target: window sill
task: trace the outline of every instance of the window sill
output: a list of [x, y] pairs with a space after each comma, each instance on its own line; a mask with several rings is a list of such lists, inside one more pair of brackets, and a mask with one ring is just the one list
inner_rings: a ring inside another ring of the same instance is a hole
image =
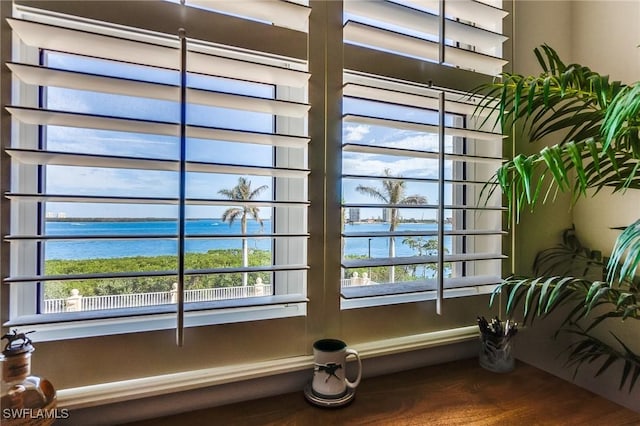
[[[435, 280], [426, 280], [428, 281], [401, 283], [369, 285], [341, 288], [341, 309], [344, 310], [387, 305], [436, 300], [437, 296], [437, 285]], [[456, 279], [448, 279], [445, 285], [444, 298], [464, 297], [491, 293], [501, 281], [500, 277], [488, 276], [481, 276]]]
[[[94, 337], [108, 335], [176, 329], [176, 314], [174, 305], [160, 306], [141, 308], [40, 315], [22, 316], [4, 323], [8, 327], [27, 327], [35, 332], [32, 336], [32, 341], [39, 342]], [[306, 316], [306, 307], [307, 299], [301, 295], [288, 295], [286, 296], [271, 296], [247, 299], [238, 299], [212, 303], [211, 302], [191, 303], [185, 306], [184, 327], [191, 327], [302, 316]]]

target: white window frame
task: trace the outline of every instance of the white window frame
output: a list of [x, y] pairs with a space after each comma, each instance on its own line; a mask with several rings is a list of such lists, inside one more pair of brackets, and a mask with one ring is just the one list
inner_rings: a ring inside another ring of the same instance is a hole
[[[176, 329], [176, 313], [167, 313], [167, 308], [175, 305], [160, 306], [141, 312], [134, 308], [115, 311], [89, 311], [78, 314], [52, 314], [47, 318], [38, 313], [39, 289], [42, 284], [34, 282], [22, 283], [9, 283], [9, 321], [4, 324], [11, 327], [28, 325], [30, 330], [36, 331], [34, 341], [46, 341], [99, 336], [103, 335], [171, 329]], [[236, 303], [222, 303], [210, 309], [185, 310], [184, 327], [190, 327], [303, 316], [307, 316], [307, 301], [285, 301], [260, 305], [240, 300]], [[37, 235], [37, 227], [44, 226], [45, 215], [40, 202], [22, 202], [12, 204], [10, 224], [20, 224], [21, 229], [12, 229], [11, 233], [21, 235]], [[306, 228], [307, 207], [272, 207], [274, 233], [285, 233], [296, 227], [297, 233]], [[38, 260], [36, 241], [22, 242], [10, 245], [10, 258], [20, 260], [11, 264], [11, 276], [30, 275], [21, 271], [32, 271]], [[22, 185], [13, 192], [35, 193], [39, 183], [38, 166], [12, 163], [12, 180]], [[292, 179], [273, 177], [274, 199], [308, 199], [307, 186]], [[277, 240], [273, 245], [273, 264], [287, 263], [290, 256], [286, 253], [296, 253], [297, 259], [306, 254], [306, 241], [297, 238]], [[274, 280], [274, 295], [306, 294], [307, 271], [301, 270], [294, 273], [290, 272], [288, 279]], [[14, 78], [12, 85], [12, 104], [38, 107], [40, 88], [28, 85]], [[23, 124], [17, 120], [12, 120], [12, 138], [21, 138], [21, 148], [26, 141], [32, 141], [32, 148], [37, 148], [41, 137], [37, 126]], [[23, 63], [39, 63], [40, 49], [26, 45], [14, 36], [13, 45], [13, 61]], [[273, 147], [273, 154], [280, 167], [287, 167], [289, 163], [307, 161], [301, 155], [307, 156], [308, 149]], [[307, 119], [274, 116], [275, 132], [286, 131], [290, 134], [306, 134]], [[14, 6], [13, 18], [58, 24], [57, 16]], [[275, 86], [275, 99], [306, 103], [307, 88], [295, 89], [283, 86]], [[286, 63], [289, 68], [305, 70], [306, 64], [274, 56], [272, 62]], [[107, 26], [108, 33], [118, 34], [119, 29]], [[245, 57], [246, 53], [238, 49], [237, 57]], [[44, 257], [41, 257], [40, 269], [44, 267]], [[79, 28], [86, 24], [79, 20]], [[271, 272], [274, 277], [279, 272]]]
[[[501, 1], [483, 2], [445, 0], [435, 1], [424, 0], [386, 1], [377, 1], [369, 7], [363, 2], [344, 0], [344, 11], [349, 17], [344, 29], [345, 47], [345, 71], [361, 74], [383, 82], [387, 80], [410, 84], [430, 83], [428, 87], [445, 92], [467, 93], [483, 82], [491, 80], [479, 74], [497, 74], [507, 62], [501, 58], [502, 46], [493, 47], [487, 51], [488, 46], [506, 40], [504, 36], [498, 33], [500, 25], [493, 25], [506, 16], [506, 12], [499, 9]], [[431, 300], [437, 300], [437, 312], [441, 313], [442, 300], [449, 298], [490, 293], [500, 281], [502, 266], [491, 268], [491, 275], [465, 287], [457, 288], [440, 288], [435, 291], [421, 291], [387, 295], [382, 287], [378, 293], [373, 285], [366, 289], [348, 289], [350, 296], [341, 298], [341, 310]], [[466, 261], [465, 276], [473, 276], [486, 268]], [[478, 249], [491, 244], [481, 242], [483, 237], [470, 236], [468, 245]], [[468, 184], [467, 199], [477, 199], [480, 189]], [[470, 229], [476, 224], [475, 214], [468, 214], [466, 229]], [[475, 174], [476, 168], [473, 162], [467, 162], [467, 171]], [[474, 40], [480, 43], [479, 48], [459, 40]], [[505, 231], [495, 233], [495, 237], [499, 242]], [[454, 262], [457, 272], [463, 271], [461, 264]], [[466, 213], [453, 211], [453, 215], [461, 217]], [[467, 70], [450, 67], [451, 62]], [[471, 121], [471, 113], [464, 115], [467, 121]], [[396, 65], [393, 69], [385, 65], [392, 62]], [[399, 27], [405, 28], [408, 32], [398, 32]], [[503, 256], [495, 260], [500, 262], [507, 257]], [[439, 11], [445, 11], [443, 16]], [[452, 237], [454, 241], [460, 238]]]

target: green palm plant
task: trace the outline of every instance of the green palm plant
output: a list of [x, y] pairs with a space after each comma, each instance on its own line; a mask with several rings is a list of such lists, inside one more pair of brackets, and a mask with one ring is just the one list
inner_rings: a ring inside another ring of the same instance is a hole
[[[559, 192], [571, 193], [573, 202], [581, 197], [593, 195], [606, 187], [614, 192], [640, 188], [640, 82], [630, 85], [614, 82], [580, 64], [565, 64], [551, 47], [544, 45], [534, 51], [543, 72], [536, 76], [503, 73], [500, 80], [479, 87], [474, 94], [482, 96], [475, 114], [484, 116], [505, 133], [511, 133], [514, 138], [525, 138], [536, 141], [550, 135], [558, 136], [561, 142], [528, 156], [519, 154], [498, 169], [493, 180], [482, 189], [485, 197], [500, 188], [508, 201], [511, 214], [515, 214], [517, 221], [525, 207], [534, 212], [536, 205], [555, 199]], [[621, 389], [628, 380], [630, 392], [640, 375], [640, 356], [612, 332], [611, 342], [600, 339], [594, 329], [605, 324], [608, 319], [640, 319], [640, 287], [636, 272], [640, 261], [640, 219], [626, 228], [618, 238], [606, 267], [606, 277], [596, 279], [574, 272], [573, 276], [552, 267], [538, 271], [539, 277], [512, 277], [503, 281], [491, 297], [492, 304], [497, 293], [506, 293], [506, 311], [509, 316], [521, 303], [524, 313], [524, 322], [531, 321], [537, 316], [545, 316], [560, 306], [568, 306], [568, 314], [559, 329], [574, 334], [578, 340], [568, 348], [568, 364], [577, 370], [584, 364], [604, 359], [596, 376], [620, 359], [624, 364], [620, 384]], [[536, 262], [543, 265], [562, 264], [567, 258], [572, 262], [589, 257], [592, 263], [599, 259], [579, 246], [569, 244], [563, 249], [542, 252]]]
[[[356, 191], [383, 202], [388, 206], [389, 212], [389, 232], [394, 232], [399, 224], [400, 218], [398, 205], [419, 205], [427, 203], [427, 198], [420, 195], [405, 195], [406, 191], [406, 181], [399, 176], [394, 177], [389, 169], [384, 169], [384, 176], [389, 178], [382, 181], [382, 188], [360, 185], [356, 186]], [[395, 237], [389, 236], [389, 258], [395, 257]], [[389, 269], [389, 282], [395, 282], [395, 269], [392, 265]]]
[[[230, 189], [225, 189], [219, 190], [219, 194], [223, 195], [230, 200], [240, 202], [241, 207], [231, 207], [225, 210], [222, 215], [222, 222], [228, 221], [230, 226], [239, 218], [241, 225], [241, 232], [243, 236], [247, 234], [247, 226], [248, 218], [251, 217], [259, 223], [261, 228], [263, 227], [263, 221], [259, 215], [259, 207], [241, 203], [254, 200], [264, 191], [269, 187], [266, 184], [254, 189], [251, 188], [251, 181], [243, 177], [239, 177], [237, 185]], [[248, 267], [248, 243], [247, 238], [242, 237], [242, 267]], [[248, 286], [248, 275], [245, 271], [242, 276], [242, 286]]]

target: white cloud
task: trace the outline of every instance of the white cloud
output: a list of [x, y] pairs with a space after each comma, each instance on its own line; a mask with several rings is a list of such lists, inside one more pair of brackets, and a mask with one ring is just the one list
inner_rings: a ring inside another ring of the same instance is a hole
[[346, 135], [344, 136], [345, 142], [354, 142], [361, 141], [364, 137], [366, 135], [370, 132], [370, 126], [364, 125], [347, 125], [344, 130]]
[[[395, 132], [388, 136], [383, 144], [388, 147], [437, 152], [439, 148], [439, 138], [437, 134], [433, 133], [401, 132]], [[450, 152], [453, 148], [453, 139], [450, 137], [445, 137], [445, 148], [446, 152]]]
[[49, 166], [47, 171], [48, 193], [94, 195], [108, 195], [140, 197], [154, 196], [161, 197], [175, 197], [177, 193], [177, 177], [175, 173], [154, 171], [126, 170], [98, 168]]
[[100, 155], [133, 156], [152, 156], [158, 158], [175, 158], [178, 154], [177, 138], [164, 136], [135, 134], [123, 132], [56, 126], [48, 126], [47, 137], [48, 148], [52, 150], [79, 153], [87, 153]]
[[392, 174], [397, 176], [414, 177], [425, 177], [436, 178], [438, 175], [438, 164], [437, 160], [418, 158], [407, 158], [395, 159], [388, 157], [382, 157], [372, 160], [370, 156], [355, 154], [347, 157], [343, 158], [343, 167], [346, 173], [352, 174], [377, 175], [382, 175], [385, 168], [390, 169]]
[[406, 149], [426, 151], [437, 151], [439, 146], [438, 136], [434, 134], [414, 134], [407, 137], [395, 140], [391, 140], [385, 144], [385, 146]]

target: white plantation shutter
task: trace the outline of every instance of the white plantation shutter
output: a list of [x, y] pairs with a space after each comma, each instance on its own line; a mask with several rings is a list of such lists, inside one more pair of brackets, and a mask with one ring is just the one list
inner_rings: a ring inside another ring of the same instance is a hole
[[[500, 73], [506, 61], [502, 59], [502, 20], [506, 13], [494, 5], [472, 0], [420, 1], [346, 0], [344, 4], [345, 82], [343, 90], [342, 205], [347, 223], [343, 227], [342, 291], [343, 307], [369, 306], [367, 300], [390, 303], [435, 299], [440, 313], [444, 299], [490, 292], [501, 279], [503, 255], [503, 206], [497, 193], [485, 203], [481, 198], [481, 190], [502, 161], [502, 136], [481, 126], [482, 118], [472, 118], [476, 102], [465, 92]], [[403, 197], [422, 196], [427, 202], [416, 204], [389, 204], [389, 189], [403, 186]], [[401, 219], [392, 227], [392, 214], [397, 214]], [[350, 223], [349, 218], [357, 218], [357, 224]]]
[[[4, 285], [38, 286], [31, 307], [11, 316], [18, 321], [47, 322], [46, 316], [28, 317], [24, 315], [45, 313], [41, 288], [50, 282], [165, 277], [179, 281], [185, 293], [193, 280], [207, 275], [247, 274], [252, 285], [260, 272], [268, 292], [240, 292], [231, 300], [187, 304], [186, 310], [306, 303], [307, 179], [307, 91], [308, 77], [306, 61], [294, 47], [290, 57], [190, 37], [189, 22], [176, 21], [174, 34], [62, 14], [53, 4], [52, 11], [25, 8], [8, 20], [19, 48], [8, 65], [16, 83], [12, 104], [7, 106], [16, 130], [12, 141], [4, 147], [14, 169], [12, 186], [5, 196], [11, 201], [14, 214], [4, 239], [11, 243], [12, 271], [4, 280]], [[160, 271], [138, 270], [98, 271], [84, 274], [48, 275], [44, 262], [49, 242], [136, 240], [175, 241], [175, 268]], [[116, 211], [120, 217], [140, 217], [141, 208], [173, 215], [176, 231], [168, 233], [77, 235], [51, 234], [45, 225], [45, 215], [76, 205], [106, 212]], [[293, 38], [305, 37], [309, 7], [287, 2], [238, 2], [245, 6], [252, 3], [247, 16], [229, 2], [191, 1], [185, 6], [158, 3], [179, 15], [183, 7], [196, 24], [226, 18], [217, 11], [264, 20], [290, 30], [254, 23], [266, 35], [290, 31]], [[180, 260], [189, 250], [189, 242], [231, 240], [237, 244], [245, 238], [252, 242], [269, 241], [270, 262], [255, 266], [229, 265], [189, 265]], [[209, 232], [190, 235], [187, 221], [229, 208], [258, 207], [261, 217], [270, 219], [270, 228], [246, 234]], [[263, 184], [269, 187], [260, 198], [240, 203], [221, 196], [218, 189], [230, 189], [239, 177], [253, 181], [253, 189]], [[79, 176], [97, 171], [103, 176], [123, 177], [129, 171], [140, 180], [129, 181], [130, 191], [107, 180], [102, 187], [84, 186]], [[69, 190], [56, 191], [55, 176], [77, 176]], [[150, 194], [136, 188], [138, 183], [156, 179], [158, 190]], [[148, 314], [150, 309], [102, 312], [101, 316]], [[183, 25], [186, 35], [183, 47], [178, 34]], [[91, 136], [84, 144], [79, 140], [82, 134]], [[268, 37], [262, 41], [267, 51], [270, 43]], [[201, 9], [211, 2], [214, 10]]]
[[[502, 58], [502, 44], [507, 38], [501, 34], [501, 22], [506, 13], [496, 7], [474, 0], [427, 1], [411, 0], [394, 2], [383, 0], [346, 0], [344, 4], [346, 19], [344, 30], [345, 42], [428, 60], [491, 75], [497, 75], [506, 63]], [[441, 3], [444, 8], [444, 16], [440, 12]]]

